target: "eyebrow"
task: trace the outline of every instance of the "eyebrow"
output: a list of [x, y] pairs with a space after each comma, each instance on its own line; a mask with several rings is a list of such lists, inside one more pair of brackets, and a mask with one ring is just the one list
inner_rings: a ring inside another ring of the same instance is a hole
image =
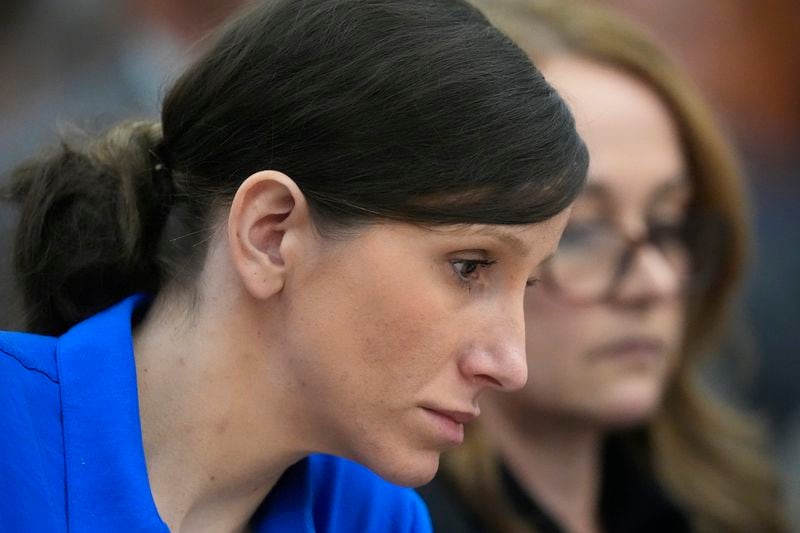
[[[670, 177], [651, 194], [651, 198], [657, 198], [676, 189], [686, 188], [691, 190], [692, 186], [691, 180], [684, 174], [677, 174]], [[585, 186], [581, 194], [582, 197], [607, 199], [611, 196], [609, 187], [599, 183], [590, 181]], [[600, 177], [594, 175], [596, 179]]]
[[652, 196], [655, 199], [675, 190], [687, 190], [691, 192], [693, 188], [692, 182], [685, 176], [681, 175], [682, 176], [676, 176], [668, 182], [664, 184], [655, 191]]
[[[469, 234], [487, 238], [494, 238], [509, 248], [514, 253], [524, 258], [530, 256], [533, 250], [524, 240], [512, 234], [512, 230], [504, 229], [495, 225], [487, 225], [481, 224], [479, 229], [476, 228], [468, 230], [468, 233], [462, 233], [462, 235]], [[551, 252], [543, 261], [550, 258], [556, 251]]]
[[[514, 235], [509, 231], [495, 225], [480, 224], [474, 225], [461, 225], [461, 228], [454, 228], [456, 232], [462, 235], [471, 235], [488, 238], [493, 238], [499, 241], [506, 246], [519, 255], [525, 257], [530, 253], [528, 245], [520, 238]], [[440, 228], [429, 228], [436, 231]]]
[[486, 233], [502, 242], [520, 256], [526, 256], [530, 253], [528, 247], [523, 240], [505, 231], [495, 228], [487, 228]]

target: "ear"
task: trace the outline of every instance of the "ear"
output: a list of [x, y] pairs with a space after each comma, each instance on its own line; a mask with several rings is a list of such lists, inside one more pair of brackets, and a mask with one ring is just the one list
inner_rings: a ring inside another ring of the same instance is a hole
[[311, 221], [305, 197], [292, 179], [280, 172], [269, 170], [253, 174], [242, 183], [234, 197], [229, 213], [228, 226], [228, 237], [232, 262], [247, 292], [256, 299], [266, 299], [281, 291], [284, 285], [286, 274], [286, 249], [290, 242], [297, 242], [294, 234], [307, 234]]

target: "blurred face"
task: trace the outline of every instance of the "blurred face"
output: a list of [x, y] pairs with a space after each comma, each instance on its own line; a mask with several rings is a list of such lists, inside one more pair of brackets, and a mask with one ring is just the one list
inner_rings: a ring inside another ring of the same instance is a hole
[[525, 389], [506, 398], [491, 399], [521, 421], [535, 413], [581, 420], [605, 429], [637, 423], [654, 414], [672, 370], [682, 337], [684, 312], [683, 283], [687, 254], [679, 237], [691, 192], [676, 126], [658, 96], [640, 81], [610, 67], [577, 58], [563, 57], [544, 64], [544, 75], [571, 105], [591, 158], [587, 188], [576, 203], [555, 258], [548, 265], [547, 283], [527, 294], [525, 306], [529, 379]]
[[467, 226], [427, 229], [403, 223], [387, 223], [368, 227], [356, 236], [342, 240], [322, 239], [318, 248], [287, 280], [286, 290], [293, 291], [287, 314], [287, 341], [291, 377], [307, 403], [303, 411], [314, 413], [308, 425], [315, 451], [337, 454], [359, 461], [389, 480], [406, 485], [424, 484], [436, 473], [440, 453], [461, 443], [464, 423], [478, 415], [478, 396], [484, 389], [511, 390], [521, 388], [525, 380], [523, 296], [539, 263], [553, 252], [568, 217], [567, 211], [541, 224], [526, 226]]

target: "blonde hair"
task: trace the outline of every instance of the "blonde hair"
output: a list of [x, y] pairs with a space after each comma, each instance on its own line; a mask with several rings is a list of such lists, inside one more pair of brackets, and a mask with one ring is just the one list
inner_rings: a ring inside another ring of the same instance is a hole
[[[765, 455], [763, 431], [756, 422], [717, 399], [696, 379], [696, 370], [702, 355], [711, 351], [726, 319], [727, 311], [745, 270], [749, 241], [748, 218], [741, 175], [735, 158], [692, 84], [646, 34], [612, 10], [576, 0], [472, 0], [496, 25], [518, 43], [537, 62], [561, 55], [574, 55], [607, 64], [640, 79], [660, 95], [678, 125], [699, 209], [712, 212], [722, 219], [726, 226], [717, 275], [709, 287], [689, 298], [684, 346], [677, 370], [667, 387], [660, 411], [630, 436], [665, 491], [684, 511], [698, 532], [782, 532], [788, 530], [780, 504], [778, 479]], [[443, 457], [443, 471], [486, 524], [507, 531], [532, 531], [531, 526], [523, 523], [503, 499], [497, 462], [479, 425], [472, 427], [463, 446]]]

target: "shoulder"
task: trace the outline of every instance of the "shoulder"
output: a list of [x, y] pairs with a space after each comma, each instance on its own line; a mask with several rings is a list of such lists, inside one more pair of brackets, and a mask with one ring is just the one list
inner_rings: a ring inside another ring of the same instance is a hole
[[37, 375], [50, 381], [55, 384], [59, 382], [56, 360], [56, 348], [58, 339], [51, 337], [15, 332], [0, 332], [0, 363], [3, 369], [2, 375], [16, 374], [21, 375]]
[[0, 493], [5, 494], [0, 500], [0, 523], [12, 530], [39, 531], [61, 531], [61, 521], [65, 516], [64, 487], [65, 483], [59, 376], [56, 361], [57, 339], [19, 333], [0, 332], [0, 426], [2, 433], [0, 440]]
[[426, 533], [432, 531], [427, 509], [418, 494], [411, 489], [397, 486], [384, 480], [366, 468], [356, 463], [345, 459], [324, 455], [314, 455], [309, 458], [309, 467], [310, 479], [315, 496], [314, 513], [316, 519], [328, 522], [327, 531], [398, 532], [415, 532]]

